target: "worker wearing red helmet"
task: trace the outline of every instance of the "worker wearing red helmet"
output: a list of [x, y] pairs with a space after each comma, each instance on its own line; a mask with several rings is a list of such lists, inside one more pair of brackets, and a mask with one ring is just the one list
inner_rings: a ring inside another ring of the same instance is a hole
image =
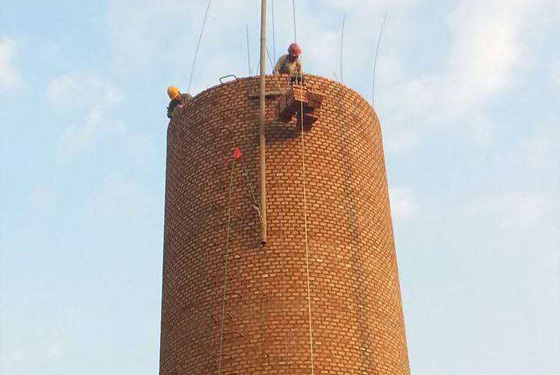
[[288, 49], [288, 54], [284, 55], [279, 58], [277, 63], [274, 69], [274, 74], [302, 74], [302, 65], [299, 57], [302, 51], [298, 44], [292, 43]]

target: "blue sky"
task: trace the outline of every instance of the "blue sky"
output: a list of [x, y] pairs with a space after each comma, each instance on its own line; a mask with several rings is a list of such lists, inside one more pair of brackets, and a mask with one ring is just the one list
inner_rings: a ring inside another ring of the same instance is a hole
[[[376, 109], [382, 122], [412, 373], [418, 375], [525, 374], [554, 375], [560, 373], [560, 2], [553, 0], [398, 0], [297, 1], [297, 31], [306, 72], [340, 78], [339, 58], [342, 17], [346, 13], [343, 72], [344, 81], [370, 101], [375, 44], [384, 13], [388, 13], [377, 69]], [[58, 1], [4, 0], [0, 5], [0, 236], [0, 371], [3, 375], [126, 374], [155, 374], [158, 367], [165, 164], [166, 88], [170, 82], [186, 88], [206, 0], [150, 0]], [[259, 0], [214, 0], [194, 76], [192, 94], [218, 83], [220, 75], [248, 75], [245, 27], [249, 25], [253, 73], [257, 65]], [[275, 1], [277, 56], [293, 39], [291, 1]]]

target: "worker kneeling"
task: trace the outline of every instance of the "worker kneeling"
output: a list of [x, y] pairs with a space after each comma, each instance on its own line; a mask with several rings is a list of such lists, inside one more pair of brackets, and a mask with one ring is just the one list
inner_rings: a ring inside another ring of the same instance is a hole
[[298, 44], [292, 43], [288, 49], [288, 54], [281, 56], [278, 60], [273, 72], [275, 74], [290, 74], [292, 78], [292, 82], [302, 83], [302, 66], [301, 61], [299, 57], [302, 51]]
[[174, 112], [177, 108], [181, 108], [191, 100], [192, 96], [188, 94], [182, 94], [177, 87], [173, 86], [169, 86], [167, 90], [168, 95], [171, 100], [167, 109], [167, 117], [171, 119], [173, 116]]

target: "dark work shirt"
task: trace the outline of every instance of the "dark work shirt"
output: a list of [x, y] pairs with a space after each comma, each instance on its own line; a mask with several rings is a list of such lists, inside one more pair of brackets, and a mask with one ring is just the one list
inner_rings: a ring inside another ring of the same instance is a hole
[[171, 119], [175, 110], [178, 105], [184, 105], [189, 102], [192, 98], [193, 97], [189, 94], [181, 94], [181, 98], [180, 100], [176, 99], [171, 100], [168, 107], [167, 108], [167, 117]]

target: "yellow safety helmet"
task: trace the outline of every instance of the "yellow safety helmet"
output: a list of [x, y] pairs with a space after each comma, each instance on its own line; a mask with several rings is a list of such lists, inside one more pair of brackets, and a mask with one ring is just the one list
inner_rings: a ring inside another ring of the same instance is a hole
[[179, 89], [177, 87], [173, 86], [169, 86], [167, 90], [168, 95], [170, 99], [179, 99], [180, 93]]

